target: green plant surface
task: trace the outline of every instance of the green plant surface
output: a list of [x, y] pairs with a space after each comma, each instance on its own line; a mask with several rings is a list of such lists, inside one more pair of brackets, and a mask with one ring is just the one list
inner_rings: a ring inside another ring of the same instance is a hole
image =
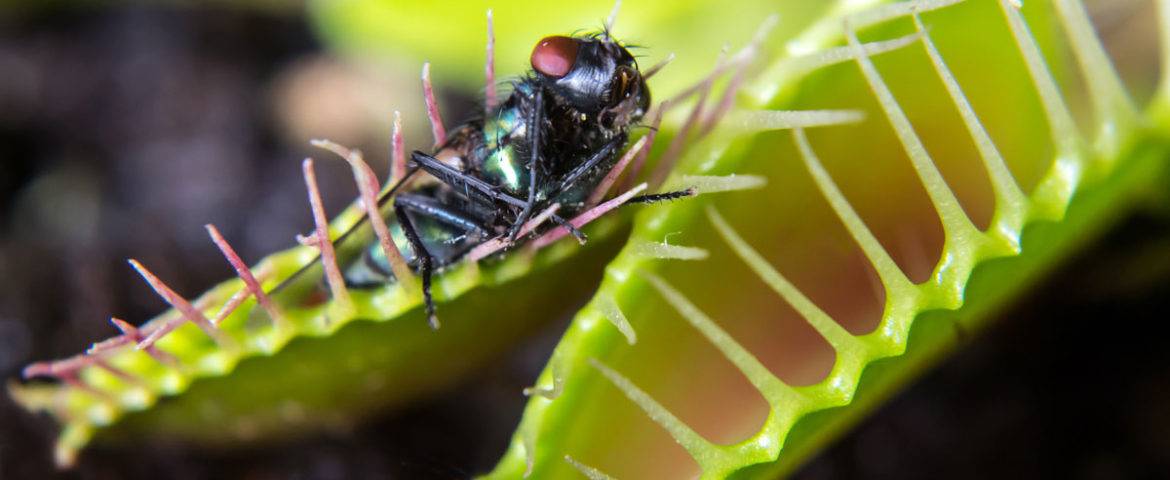
[[[85, 389], [65, 384], [15, 384], [11, 393], [29, 409], [49, 411], [64, 424], [57, 459], [66, 463], [95, 435], [106, 440], [175, 437], [223, 446], [338, 427], [442, 389], [568, 308], [601, 284], [592, 301], [578, 313], [539, 379], [514, 439], [490, 478], [580, 478], [773, 477], [791, 470], [965, 338], [1154, 187], [1166, 163], [1167, 87], [1142, 114], [1131, 106], [1074, 1], [1029, 2], [1023, 11], [993, 0], [901, 2], [843, 0], [838, 2], [746, 2], [733, 17], [715, 3], [687, 1], [668, 8], [628, 1], [618, 19], [617, 36], [652, 47], [651, 60], [673, 51], [678, 59], [651, 82], [657, 98], [668, 98], [708, 73], [724, 44], [743, 46], [768, 13], [780, 12], [780, 24], [765, 39], [733, 115], [711, 135], [690, 142], [666, 186], [733, 184], [761, 187], [645, 208], [634, 217], [616, 215], [589, 231], [594, 244], [581, 249], [569, 239], [535, 255], [525, 252], [450, 270], [437, 279], [443, 329], [428, 331], [415, 290], [392, 286], [353, 294], [355, 308], [307, 301], [297, 288], [276, 297], [289, 322], [280, 329], [248, 300], [220, 326], [234, 345], [220, 345], [192, 324], [184, 324], [157, 344], [183, 365], [175, 369], [129, 348], [107, 357], [116, 372], [93, 365], [78, 372]], [[433, 61], [436, 80], [474, 88], [482, 77], [483, 8], [438, 9], [415, 2], [346, 1], [310, 3], [322, 36], [356, 59], [398, 52]], [[540, 36], [599, 25], [609, 5], [554, 7], [518, 1], [494, 3], [500, 73], [523, 71], [529, 47]], [[313, 259], [314, 249], [299, 247], [266, 258], [255, 267], [269, 289]], [[232, 279], [195, 301], [208, 317], [243, 286]], [[665, 152], [688, 111], [680, 107], [668, 115], [654, 152]], [[331, 223], [334, 238], [362, 214], [351, 206]], [[364, 229], [337, 247], [344, 257], [373, 237]], [[841, 21], [847, 16], [860, 37], [851, 42]], [[776, 114], [780, 110], [830, 110], [829, 114]], [[918, 7], [926, 36], [920, 35], [911, 7]]]

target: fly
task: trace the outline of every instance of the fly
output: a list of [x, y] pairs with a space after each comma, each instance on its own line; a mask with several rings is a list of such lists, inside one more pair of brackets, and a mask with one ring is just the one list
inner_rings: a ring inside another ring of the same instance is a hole
[[[427, 318], [433, 329], [438, 326], [432, 294], [432, 275], [438, 270], [463, 260], [474, 250], [492, 245], [491, 251], [519, 245], [561, 227], [583, 244], [587, 238], [569, 219], [590, 210], [599, 186], [614, 180], [613, 171], [633, 127], [637, 126], [651, 105], [650, 90], [633, 54], [609, 34], [609, 24], [600, 32], [582, 35], [545, 37], [536, 44], [530, 56], [531, 71], [512, 82], [511, 93], [497, 105], [490, 105], [494, 92], [489, 84], [489, 107], [482, 118], [471, 119], [452, 130], [432, 152], [412, 151], [403, 176], [378, 199], [388, 220], [391, 239], [411, 269], [421, 275]], [[359, 258], [354, 258], [344, 267], [343, 280], [349, 288], [373, 288], [396, 280], [384, 247], [376, 241], [362, 247]], [[627, 198], [625, 203], [649, 203], [694, 195], [693, 189]], [[364, 220], [337, 241], [343, 242]]]

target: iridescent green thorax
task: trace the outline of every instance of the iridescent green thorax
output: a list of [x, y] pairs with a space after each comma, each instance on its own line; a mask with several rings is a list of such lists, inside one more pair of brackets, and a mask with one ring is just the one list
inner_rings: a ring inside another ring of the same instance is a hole
[[480, 167], [484, 179], [491, 183], [499, 186], [509, 193], [518, 196], [527, 192], [529, 176], [526, 166], [527, 160], [520, 155], [522, 149], [517, 148], [527, 136], [526, 123], [518, 107], [507, 106], [498, 110], [494, 116], [485, 120], [483, 129], [484, 151], [486, 155]]

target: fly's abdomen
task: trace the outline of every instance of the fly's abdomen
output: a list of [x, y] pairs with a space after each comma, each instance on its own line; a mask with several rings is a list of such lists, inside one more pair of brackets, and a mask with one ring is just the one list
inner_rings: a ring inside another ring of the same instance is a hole
[[[469, 232], [464, 227], [452, 225], [423, 215], [411, 215], [411, 220], [425, 248], [439, 266], [450, 264], [456, 261], [477, 243], [482, 241], [482, 236], [474, 231]], [[378, 286], [395, 280], [385, 252], [379, 242], [375, 241], [366, 247], [362, 254], [346, 267], [343, 275], [347, 284], [352, 287], [363, 288]], [[418, 255], [407, 238], [399, 222], [392, 220], [386, 224], [393, 241], [412, 268], [419, 268]]]

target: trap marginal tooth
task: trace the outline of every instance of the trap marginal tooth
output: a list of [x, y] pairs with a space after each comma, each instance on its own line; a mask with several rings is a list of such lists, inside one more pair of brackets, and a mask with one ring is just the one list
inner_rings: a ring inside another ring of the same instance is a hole
[[[514, 242], [508, 240], [506, 236], [494, 238], [473, 248], [467, 255], [468, 260], [472, 262], [476, 262], [514, 244]], [[527, 222], [518, 232], [518, 238], [522, 238], [526, 236], [552, 217], [560, 209], [560, 204], [554, 203]]]
[[1083, 141], [1067, 104], [1030, 30], [1019, 11], [1018, 6], [1014, 6], [1007, 0], [1000, 0], [1000, 5], [1035, 87], [1048, 120], [1053, 143], [1056, 147], [1058, 161], [1065, 158], [1076, 159], [1077, 164], [1083, 163], [1082, 146]]
[[648, 69], [643, 72], [643, 77], [647, 79], [651, 78], [672, 62], [676, 57], [675, 53], [671, 52], [662, 60]]
[[562, 458], [575, 469], [590, 480], [615, 480], [614, 478], [595, 468], [589, 466], [576, 460], [569, 455], [566, 455]]
[[1096, 158], [1106, 160], [1116, 158], [1122, 139], [1116, 137], [1118, 131], [1128, 131], [1138, 120], [1138, 113], [1096, 32], [1081, 2], [1070, 0], [1054, 0], [1054, 6], [1070, 44], [1073, 55], [1076, 59], [1086, 83], [1098, 126], [1097, 146], [1099, 150]]
[[[677, 160], [682, 154], [684, 145], [688, 140], [691, 130], [697, 125], [705, 107], [716, 77], [712, 76], [707, 78], [701, 85], [698, 99], [689, 114], [687, 118], [669, 144], [666, 151], [659, 159], [657, 164], [649, 179], [649, 184], [655, 188], [660, 187], [672, 170]], [[722, 54], [717, 62], [717, 66], [725, 62]]]
[[667, 260], [703, 260], [709, 257], [709, 252], [705, 249], [700, 248], [666, 244], [666, 243], [643, 241], [639, 241], [633, 245], [631, 250], [634, 254], [648, 258]]
[[872, 8], [849, 16], [847, 21], [855, 31], [902, 17], [907, 17], [917, 13], [927, 12], [962, 3], [967, 0], [918, 0], [895, 3]]
[[754, 34], [752, 42], [742, 48], [724, 62], [718, 62], [715, 68], [705, 77], [664, 102], [672, 105], [676, 105], [702, 89], [707, 84], [722, 76], [730, 69], [741, 63], [752, 61], [759, 44], [765, 40], [769, 32], [775, 27], [779, 19], [778, 15], [771, 15], [762, 22]]
[[621, 6], [621, 0], [615, 0], [610, 12], [605, 21], [604, 27], [604, 31], [607, 36], [611, 33], [616, 22], [617, 16], [620, 10]]
[[[273, 323], [277, 328], [286, 329], [290, 327], [283, 313], [264, 291], [259, 281], [235, 250], [214, 225], [209, 224], [205, 226], [212, 240], [220, 250], [239, 277], [245, 283], [246, 290], [242, 290], [250, 293], [270, 317]], [[227, 303], [221, 311], [224, 317], [235, 308], [228, 309]], [[217, 323], [222, 321], [221, 317]]]
[[641, 275], [691, 326], [697, 330], [735, 366], [764, 397], [773, 408], [796, 405], [803, 401], [800, 394], [773, 374], [749, 351], [739, 343], [709, 317], [701, 311], [680, 292], [659, 276], [643, 271]]
[[861, 249], [879, 276], [888, 296], [898, 292], [917, 291], [912, 283], [901, 270], [857, 213], [823, 166], [810, 145], [803, 129], [798, 128], [793, 131], [794, 142], [803, 162], [821, 193], [854, 240]]
[[98, 367], [116, 377], [120, 380], [130, 385], [149, 391], [152, 389], [144, 379], [138, 376], [132, 374], [120, 368], [114, 366], [104, 359], [98, 359], [93, 363]]
[[247, 299], [252, 293], [246, 288], [237, 291], [228, 299], [211, 320], [212, 325], [217, 327]]
[[854, 337], [781, 274], [756, 250], [750, 246], [713, 206], [707, 206], [706, 211], [708, 218], [718, 233], [738, 257], [753, 270], [763, 283], [767, 285], [795, 310], [838, 352], [848, 349], [864, 350], [863, 344]]
[[685, 186], [694, 189], [696, 194], [705, 194], [756, 189], [762, 188], [767, 185], [766, 177], [756, 175], [732, 174], [724, 176], [712, 176], [684, 175], [676, 182], [672, 184], [676, 189]]
[[140, 349], [154, 344], [185, 320], [195, 324], [217, 343], [221, 348], [230, 349], [236, 347], [235, 342], [223, 332], [214, 325], [199, 311], [140, 263], [132, 258], [129, 263], [144, 279], [161, 298], [180, 313], [181, 317], [175, 322], [166, 322], [163, 327], [154, 331], [138, 345]]
[[665, 101], [659, 104], [649, 130], [645, 136], [647, 142], [640, 150], [633, 160], [629, 172], [622, 183], [621, 190], [627, 190], [633, 187], [641, 173], [647, 159], [652, 149], [662, 122], [664, 112], [669, 108], [669, 103]]
[[937, 49], [920, 16], [916, 12], [912, 17], [917, 30], [922, 36], [922, 44], [937, 74], [942, 81], [950, 97], [974, 142], [991, 183], [996, 204], [997, 218], [1001, 224], [997, 227], [993, 226], [990, 231], [1009, 244], [1008, 254], [1020, 252], [1019, 236], [1007, 232], [1019, 232], [1023, 225], [1023, 211], [1027, 208], [1013, 208], [1012, 206], [1027, 206], [1030, 202], [1019, 186], [1009, 169], [1003, 157], [975, 112], [964, 92]]
[[603, 316], [621, 332], [626, 339], [629, 345], [635, 345], [637, 342], [637, 336], [636, 332], [612, 295], [604, 292], [598, 294], [597, 301], [597, 305]]
[[[652, 141], [655, 133], [652, 129], [648, 134], [639, 139], [635, 144], [628, 149], [614, 166], [606, 175], [591, 194], [587, 200], [585, 205], [590, 206], [598, 204], [605, 196], [609, 190], [635, 156], [639, 156], [644, 148], [649, 151], [648, 143]], [[661, 119], [659, 115], [658, 122]]]
[[392, 146], [389, 185], [394, 185], [403, 180], [406, 174], [406, 161], [405, 148], [401, 116], [400, 111], [394, 111], [392, 138], [391, 142]]
[[398, 247], [393, 241], [379, 207], [378, 194], [381, 188], [374, 173], [364, 159], [359, 151], [346, 148], [332, 142], [315, 140], [313, 144], [334, 152], [350, 165], [355, 183], [358, 188], [362, 207], [365, 211], [368, 220], [398, 282], [401, 287], [408, 290], [414, 290], [414, 274]]
[[329, 237], [327, 219], [325, 215], [313, 165], [312, 159], [306, 158], [302, 164], [303, 174], [307, 189], [312, 213], [315, 225], [315, 232], [313, 236], [313, 245], [320, 251], [323, 267], [326, 273], [326, 279], [334, 298], [345, 312], [352, 312], [352, 302], [337, 263], [333, 245]]
[[421, 78], [423, 85], [425, 106], [431, 125], [436, 147], [442, 144], [448, 136], [443, 122], [441, 116], [434, 93], [430, 72], [430, 63], [428, 62], [423, 64]]
[[[648, 187], [646, 183], [642, 183], [621, 195], [599, 205], [581, 214], [568, 222], [573, 226], [578, 229], [598, 218], [608, 212], [620, 206]], [[560, 227], [549, 232], [533, 241], [534, 248], [539, 249], [544, 247], [560, 239], [569, 234], [568, 228]]]
[[555, 400], [562, 394], [564, 386], [564, 377], [560, 372], [559, 363], [554, 363], [551, 367], [551, 374], [553, 385], [550, 387], [543, 387], [539, 386], [527, 387], [522, 390], [523, 395], [530, 397], [535, 395], [550, 400]]
[[[798, 43], [789, 44], [789, 50], [794, 51], [794, 55], [773, 64], [761, 77], [767, 79], [783, 79], [803, 76], [810, 72], [832, 65], [855, 59], [854, 50], [848, 46], [815, 49], [806, 52], [801, 49], [806, 48]], [[920, 34], [916, 33], [889, 40], [870, 42], [863, 44], [864, 51], [871, 56], [875, 56], [900, 49], [912, 44], [919, 39]], [[752, 87], [753, 96], [762, 103], [766, 103], [762, 99], [773, 98], [779, 91], [781, 84], [778, 80], [769, 82], [762, 82]]]
[[721, 119], [730, 111], [736, 98], [746, 79], [748, 70], [755, 59], [768, 32], [773, 29], [780, 19], [777, 15], [771, 15], [763, 22], [746, 48], [741, 52], [743, 59], [739, 61], [732, 78], [725, 90], [721, 100], [703, 121], [699, 133], [700, 138], [710, 133]]
[[495, 41], [492, 9], [488, 9], [486, 15], [487, 34], [486, 47], [485, 72], [485, 114], [490, 114], [497, 104], [497, 90], [495, 82]]
[[730, 114], [720, 123], [720, 128], [739, 134], [746, 134], [767, 131], [847, 125], [862, 122], [865, 118], [864, 112], [857, 110], [739, 110]]
[[83, 392], [108, 405], [116, 407], [119, 403], [116, 399], [107, 392], [98, 389], [85, 383], [76, 376], [76, 373], [72, 372], [68, 374], [63, 374], [58, 377], [62, 382], [79, 391]]
[[963, 210], [953, 191], [949, 187], [902, 108], [862, 47], [853, 27], [846, 21], [845, 26], [847, 43], [854, 51], [856, 56], [855, 60], [873, 93], [895, 132], [910, 160], [935, 209], [941, 220], [948, 241], [955, 241], [961, 238], [982, 238], [981, 234]]
[[588, 358], [589, 364], [636, 405], [653, 421], [661, 427], [699, 463], [704, 472], [710, 470], [714, 463], [726, 462], [727, 453], [704, 438], [630, 380], [596, 358]]

